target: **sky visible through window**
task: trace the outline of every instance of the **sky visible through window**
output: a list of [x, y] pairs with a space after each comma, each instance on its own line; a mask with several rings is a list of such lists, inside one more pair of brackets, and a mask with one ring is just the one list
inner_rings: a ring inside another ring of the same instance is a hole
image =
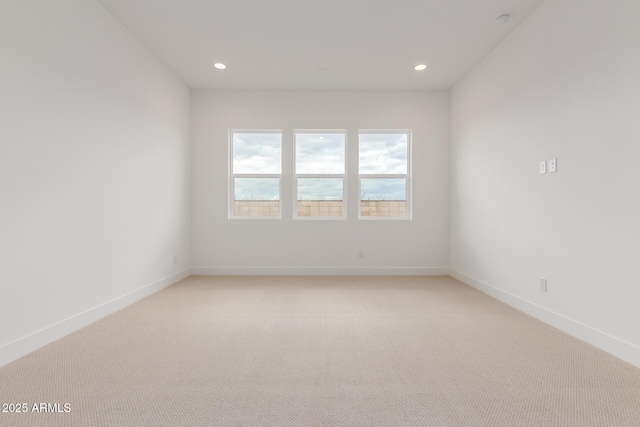
[[361, 194], [361, 200], [406, 200], [406, 178], [362, 178], [360, 190]]
[[[318, 175], [333, 174], [344, 175], [346, 166], [345, 157], [346, 136], [345, 132], [335, 133], [318, 133], [296, 132], [295, 137], [295, 174], [300, 175]], [[297, 200], [329, 200], [336, 201], [343, 200], [343, 177], [310, 177], [297, 177]]]
[[[280, 174], [282, 161], [282, 145], [280, 133], [234, 133], [232, 144], [233, 155], [232, 162], [232, 169], [234, 174]], [[280, 179], [275, 177], [235, 177], [234, 182], [234, 200], [280, 200]]]
[[[298, 133], [296, 137], [296, 174], [345, 174], [345, 133]], [[282, 138], [280, 133], [233, 133], [233, 174], [280, 174], [282, 165]], [[406, 133], [397, 134], [385, 133], [361, 133], [359, 137], [359, 174], [371, 174], [382, 175], [407, 173], [408, 137]], [[278, 200], [280, 192], [280, 178], [235, 178], [234, 183], [234, 200]], [[406, 178], [361, 178], [361, 196], [363, 200], [406, 200]], [[342, 178], [298, 178], [298, 192], [300, 200], [342, 200], [343, 196]]]
[[343, 133], [326, 133], [322, 134], [298, 133], [296, 135], [296, 174], [344, 174], [345, 170], [345, 139], [346, 135]]
[[[382, 175], [407, 174], [408, 166], [408, 134], [404, 133], [397, 134], [389, 133], [360, 133], [359, 138], [359, 174]], [[360, 193], [361, 200], [406, 200], [406, 178], [393, 178], [370, 177], [360, 179]]]
[[234, 178], [234, 200], [279, 200], [280, 188], [280, 178]]
[[298, 178], [298, 200], [303, 200], [307, 201], [312, 200], [332, 200], [334, 201], [343, 200], [343, 182], [342, 178]]
[[281, 134], [277, 133], [233, 133], [233, 173], [238, 174], [281, 174], [282, 151]]
[[362, 133], [359, 136], [359, 174], [407, 174], [408, 134]]

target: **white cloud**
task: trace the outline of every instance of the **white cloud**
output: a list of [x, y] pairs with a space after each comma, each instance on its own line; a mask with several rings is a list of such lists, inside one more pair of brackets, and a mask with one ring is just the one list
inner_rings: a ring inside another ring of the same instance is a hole
[[359, 171], [363, 174], [407, 174], [408, 142], [407, 134], [360, 134], [359, 147]]
[[280, 133], [233, 133], [233, 173], [255, 173], [253, 174], [281, 173], [282, 145]]
[[345, 171], [345, 134], [310, 134], [302, 133], [296, 135], [296, 173], [301, 174], [343, 174]]

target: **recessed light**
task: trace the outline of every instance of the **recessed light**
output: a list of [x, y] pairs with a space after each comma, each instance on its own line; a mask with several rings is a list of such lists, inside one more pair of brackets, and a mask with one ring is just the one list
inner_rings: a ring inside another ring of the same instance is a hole
[[227, 68], [225, 64], [218, 62], [213, 64], [216, 69], [223, 70]]
[[502, 14], [496, 18], [496, 21], [501, 24], [504, 24], [508, 22], [510, 18], [510, 15], [508, 14]]
[[426, 69], [428, 67], [424, 64], [421, 64], [417, 65], [413, 68], [417, 71], [422, 71]]

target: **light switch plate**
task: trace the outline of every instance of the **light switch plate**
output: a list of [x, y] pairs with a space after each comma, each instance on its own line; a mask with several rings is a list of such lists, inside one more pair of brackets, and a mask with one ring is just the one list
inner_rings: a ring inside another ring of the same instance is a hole
[[545, 174], [547, 172], [546, 169], [546, 161], [541, 161], [539, 165], [539, 170], [540, 174]]

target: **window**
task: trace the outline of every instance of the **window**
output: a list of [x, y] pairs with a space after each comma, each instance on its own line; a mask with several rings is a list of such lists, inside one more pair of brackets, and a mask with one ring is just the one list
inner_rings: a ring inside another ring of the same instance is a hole
[[[288, 146], [293, 152], [293, 175], [290, 171], [283, 178], [283, 133], [278, 130], [230, 130], [229, 135], [229, 218], [238, 219], [258, 218], [269, 219], [282, 219], [282, 186], [288, 189], [286, 196], [293, 195], [293, 204], [288, 198], [286, 205], [291, 206], [294, 219], [346, 219], [347, 215], [347, 132], [343, 130], [298, 130], [293, 132], [293, 144]], [[361, 130], [358, 134], [358, 219], [411, 219], [411, 132], [407, 130]]]
[[230, 210], [229, 214], [231, 218], [281, 218], [280, 196], [281, 192], [282, 156], [282, 135], [280, 131], [230, 131]]
[[359, 211], [359, 219], [410, 219], [410, 201], [408, 196], [410, 192], [410, 131], [360, 131], [359, 136], [359, 192], [360, 196]]
[[295, 131], [295, 171], [294, 186], [296, 203], [295, 208], [294, 218], [330, 218], [339, 219], [347, 217], [344, 202], [345, 188], [345, 169], [346, 131]]

